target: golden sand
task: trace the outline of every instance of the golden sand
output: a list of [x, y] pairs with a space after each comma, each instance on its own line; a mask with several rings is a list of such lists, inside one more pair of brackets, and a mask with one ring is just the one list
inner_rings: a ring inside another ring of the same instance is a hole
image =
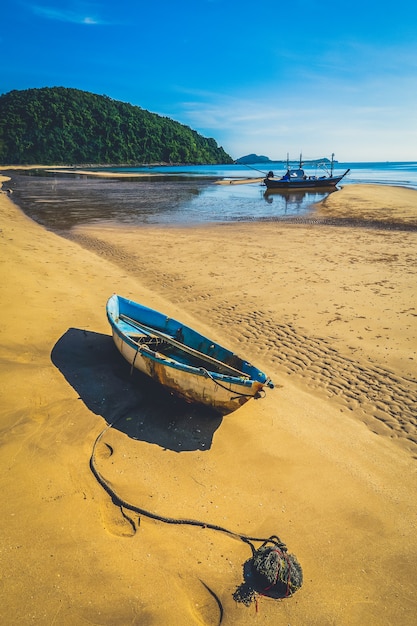
[[[2, 578], [1, 622], [5, 624], [201, 625], [348, 626], [415, 625], [417, 401], [416, 361], [417, 357], [417, 231], [303, 224], [233, 224], [187, 228], [76, 228], [71, 242], [32, 223], [4, 193], [0, 194], [2, 298], [1, 351], [1, 481], [3, 505], [0, 521]], [[141, 379], [129, 376], [109, 337], [104, 304], [114, 291], [183, 320], [228, 346], [267, 372], [277, 385], [263, 400], [251, 401], [225, 418], [205, 417], [159, 402], [158, 392]], [[116, 506], [94, 477], [89, 465], [95, 438], [116, 419], [116, 426], [105, 432], [96, 452], [96, 465], [114, 490], [127, 502], [168, 517], [198, 519], [253, 536], [279, 535], [304, 568], [304, 585], [293, 597], [280, 601], [261, 597], [257, 610], [235, 602], [231, 595], [243, 581], [243, 563], [251, 556], [247, 545], [219, 532], [182, 525], [168, 525]], [[417, 192], [399, 188], [353, 185], [329, 196], [316, 215], [385, 220], [391, 223], [416, 223]]]

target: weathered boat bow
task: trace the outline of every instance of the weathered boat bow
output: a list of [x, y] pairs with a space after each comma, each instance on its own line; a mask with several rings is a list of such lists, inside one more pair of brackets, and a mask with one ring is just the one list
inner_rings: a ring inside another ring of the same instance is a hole
[[117, 295], [109, 297], [106, 307], [107, 316], [112, 329], [113, 339], [118, 350], [131, 365], [149, 376], [167, 388], [173, 393], [189, 401], [210, 406], [222, 413], [232, 412], [252, 398], [259, 398], [264, 395], [265, 387], [273, 388], [274, 384], [266, 374], [231, 351], [212, 341], [191, 328], [159, 312]]

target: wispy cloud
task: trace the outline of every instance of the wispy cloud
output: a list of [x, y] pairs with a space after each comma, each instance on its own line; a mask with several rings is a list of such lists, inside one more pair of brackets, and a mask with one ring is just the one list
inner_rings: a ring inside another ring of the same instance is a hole
[[[410, 120], [415, 118], [415, 98], [407, 97], [400, 104], [390, 96], [392, 84], [385, 85], [385, 93], [380, 85], [373, 83], [372, 88], [380, 87], [373, 99], [368, 93], [364, 98], [348, 99], [341, 85], [339, 98], [334, 98], [327, 103], [317, 99], [281, 94], [277, 91], [265, 99], [257, 93], [244, 98], [199, 91], [183, 90], [183, 95], [189, 96], [178, 103], [175, 112], [164, 113], [193, 127], [206, 136], [214, 136], [232, 156], [237, 157], [254, 152], [276, 158], [284, 158], [287, 151], [294, 156], [302, 151], [306, 158], [317, 158], [330, 155], [334, 150], [340, 160], [380, 160], [414, 158], [415, 133], [412, 140], [410, 132]], [[397, 94], [405, 91], [400, 83], [393, 89]]]
[[94, 13], [94, 6], [86, 3], [77, 3], [70, 8], [60, 8], [42, 5], [31, 5], [30, 8], [35, 14], [46, 19], [57, 21], [77, 24], [94, 25], [101, 25], [106, 23]]

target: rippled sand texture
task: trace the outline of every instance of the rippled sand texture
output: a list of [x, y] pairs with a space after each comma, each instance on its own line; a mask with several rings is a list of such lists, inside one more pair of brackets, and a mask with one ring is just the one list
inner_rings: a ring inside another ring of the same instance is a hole
[[268, 371], [272, 368], [298, 379], [308, 388], [341, 404], [375, 431], [393, 438], [415, 453], [417, 449], [417, 309], [415, 296], [417, 232], [366, 228], [264, 224], [235, 224], [188, 230], [150, 228], [134, 230], [102, 229], [76, 229], [75, 239], [85, 246], [114, 261], [164, 296], [226, 335], [256, 351], [256, 359], [263, 362]]
[[[349, 218], [347, 225], [302, 224], [233, 224], [192, 228], [80, 228], [72, 232], [72, 242], [44, 230], [23, 215], [4, 193], [0, 195], [2, 278], [0, 453], [3, 506], [0, 522], [2, 581], [1, 623], [9, 624], [87, 624], [251, 625], [362, 626], [366, 624], [415, 625], [417, 390], [416, 231], [408, 228], [416, 216], [417, 191], [352, 185], [332, 195], [316, 213], [316, 220]], [[176, 402], [141, 376], [133, 376], [114, 348], [105, 316], [105, 301], [114, 291], [175, 316], [232, 348], [269, 373], [277, 386], [262, 400], [250, 402], [224, 418]], [[257, 608], [234, 602], [233, 594], [243, 581], [243, 565], [250, 555], [247, 544], [208, 528], [164, 523], [137, 512], [137, 508], [175, 519], [190, 518], [260, 538], [278, 534], [303, 565], [304, 585], [292, 598], [279, 601], [261, 597]], [[112, 499], [92, 471], [91, 462], [117, 497]], [[361, 225], [351, 226], [373, 202], [373, 214]]]

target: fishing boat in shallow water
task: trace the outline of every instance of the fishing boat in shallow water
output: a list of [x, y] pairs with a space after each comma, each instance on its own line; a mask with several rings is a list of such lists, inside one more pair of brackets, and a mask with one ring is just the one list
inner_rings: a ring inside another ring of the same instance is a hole
[[234, 411], [250, 399], [262, 397], [265, 387], [274, 388], [273, 384], [267, 375], [229, 350], [216, 343], [189, 327], [159, 312], [115, 294], [109, 298], [106, 307], [107, 317], [112, 329], [113, 339], [118, 350], [133, 367], [146, 374], [172, 392], [188, 401], [210, 406], [220, 413], [224, 414]]
[[[324, 176], [308, 176], [302, 168], [303, 164], [301, 154], [298, 169], [291, 169], [287, 157], [287, 172], [281, 177], [275, 177], [273, 171], [269, 171], [264, 181], [268, 191], [272, 190], [281, 190], [321, 188], [326, 188], [335, 187], [348, 173], [351, 169], [347, 169], [343, 174], [336, 176], [333, 175], [334, 163], [334, 154], [332, 154], [330, 169]], [[319, 164], [319, 166], [324, 166], [324, 164]]]

